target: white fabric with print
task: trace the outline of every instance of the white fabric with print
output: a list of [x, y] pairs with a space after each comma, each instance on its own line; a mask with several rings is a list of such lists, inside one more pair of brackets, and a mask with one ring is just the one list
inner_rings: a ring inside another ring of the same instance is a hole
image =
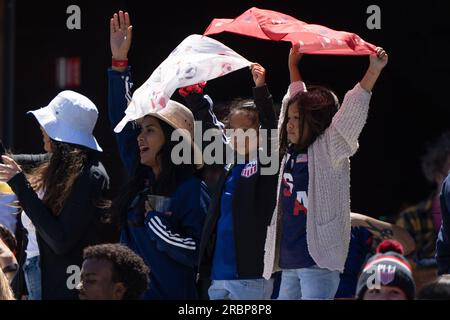
[[251, 65], [251, 62], [218, 41], [205, 36], [197, 35], [190, 35], [179, 44], [172, 52], [158, 67], [151, 75], [146, 82], [133, 93], [132, 98], [125, 112], [125, 116], [113, 131], [119, 133], [128, 122], [141, 118], [150, 113], [165, 107], [170, 98], [177, 88], [188, 86], [220, 77], [237, 70]]

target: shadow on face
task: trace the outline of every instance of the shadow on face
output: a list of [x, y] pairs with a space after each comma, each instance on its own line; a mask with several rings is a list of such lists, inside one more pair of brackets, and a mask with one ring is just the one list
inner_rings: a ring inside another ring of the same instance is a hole
[[92, 259], [87, 259], [83, 262], [81, 274], [81, 281], [77, 288], [79, 291], [79, 296], [80, 300], [122, 300], [126, 290], [122, 282], [113, 282], [113, 276], [114, 268], [112, 263], [106, 260]]

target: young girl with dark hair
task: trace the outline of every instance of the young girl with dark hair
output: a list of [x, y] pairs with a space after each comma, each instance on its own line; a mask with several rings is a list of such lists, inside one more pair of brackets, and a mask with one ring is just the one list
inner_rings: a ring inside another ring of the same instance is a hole
[[350, 158], [358, 149], [358, 138], [366, 122], [372, 89], [381, 71], [387, 63], [387, 55], [380, 47], [370, 58], [370, 65], [365, 76], [354, 88], [348, 92], [341, 107], [334, 92], [322, 87], [311, 87], [307, 89], [302, 81], [297, 65], [301, 57], [298, 44], [291, 49], [289, 57], [289, 67], [291, 84], [283, 102], [279, 120], [280, 138], [280, 153], [283, 157], [281, 164], [278, 188], [277, 204], [267, 231], [265, 250], [264, 275], [268, 279], [274, 271], [282, 270], [282, 276], [279, 299], [333, 299], [339, 284], [339, 273], [343, 271], [349, 247], [351, 225], [350, 220]]
[[[253, 89], [254, 100], [239, 99], [232, 101], [226, 121], [226, 128], [232, 130], [230, 142], [223, 145], [224, 153], [228, 155], [225, 160], [225, 166], [222, 167], [215, 192], [212, 198], [202, 235], [200, 247], [200, 274], [203, 279], [209, 278], [211, 282], [208, 291], [210, 300], [265, 300], [270, 299], [274, 282], [262, 278], [265, 234], [275, 203], [275, 192], [278, 175], [276, 171], [270, 175], [263, 171], [272, 164], [263, 161], [261, 154], [272, 155], [271, 130], [276, 128], [276, 118], [271, 95], [266, 84], [266, 70], [260, 65], [255, 63], [251, 67], [251, 72], [255, 85]], [[188, 105], [197, 120], [202, 122], [203, 127], [216, 127], [217, 120], [214, 114], [212, 99], [198, 88], [185, 96]], [[263, 141], [263, 131], [268, 129], [267, 140]], [[222, 140], [220, 131], [215, 138]], [[276, 155], [274, 160], [278, 162]], [[184, 87], [181, 91], [186, 91]]]

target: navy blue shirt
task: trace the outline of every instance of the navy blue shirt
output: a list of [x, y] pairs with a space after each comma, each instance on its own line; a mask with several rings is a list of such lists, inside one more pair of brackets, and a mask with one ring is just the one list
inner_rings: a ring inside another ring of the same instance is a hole
[[233, 196], [236, 186], [236, 181], [240, 176], [245, 164], [237, 164], [232, 169], [226, 180], [222, 194], [220, 215], [217, 224], [217, 240], [215, 246], [211, 275], [211, 280], [233, 280], [238, 279], [236, 257], [235, 241], [233, 229], [233, 209], [232, 211]]
[[370, 231], [363, 227], [352, 227], [351, 232], [351, 238], [349, 246], [349, 252], [346, 261], [344, 271], [340, 276], [340, 281], [337, 293], [336, 292], [335, 298], [354, 298], [356, 294], [357, 283], [359, 274], [364, 264], [369, 253], [371, 253], [373, 236]]
[[281, 249], [280, 254], [280, 267], [284, 269], [290, 269], [307, 268], [316, 264], [308, 252], [306, 228], [308, 201], [307, 195], [309, 178], [308, 171], [308, 163], [307, 154], [299, 154], [296, 152], [290, 152], [284, 169], [281, 190], [281, 203], [283, 212], [282, 219]]

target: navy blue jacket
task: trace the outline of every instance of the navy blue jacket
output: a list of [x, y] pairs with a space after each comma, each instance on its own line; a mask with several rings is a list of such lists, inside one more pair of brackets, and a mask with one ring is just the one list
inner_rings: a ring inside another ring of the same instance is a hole
[[450, 173], [445, 180], [443, 185], [442, 190], [440, 197], [441, 211], [442, 219], [442, 223], [441, 227], [436, 244], [436, 256], [438, 267], [438, 274], [450, 274]]
[[[143, 222], [138, 222], [143, 213], [139, 211], [143, 208], [139, 203], [145, 200], [145, 192], [139, 192], [129, 206], [127, 214], [127, 225], [123, 227], [121, 234], [121, 242], [129, 247], [142, 257], [150, 269], [150, 286], [145, 295], [146, 299], [197, 299], [196, 282], [196, 275], [198, 256], [198, 246], [209, 201], [209, 196], [205, 184], [194, 175], [179, 177], [176, 189], [173, 194], [168, 195], [171, 199], [169, 210], [170, 214], [153, 211], [147, 213]], [[123, 117], [130, 96], [131, 82], [130, 67], [123, 73], [108, 69], [109, 87], [109, 116], [113, 129]], [[120, 134], [116, 134], [120, 156], [129, 176], [132, 176], [135, 172], [139, 154], [137, 140], [138, 130], [129, 122]], [[149, 168], [149, 180], [152, 181], [152, 173]]]

